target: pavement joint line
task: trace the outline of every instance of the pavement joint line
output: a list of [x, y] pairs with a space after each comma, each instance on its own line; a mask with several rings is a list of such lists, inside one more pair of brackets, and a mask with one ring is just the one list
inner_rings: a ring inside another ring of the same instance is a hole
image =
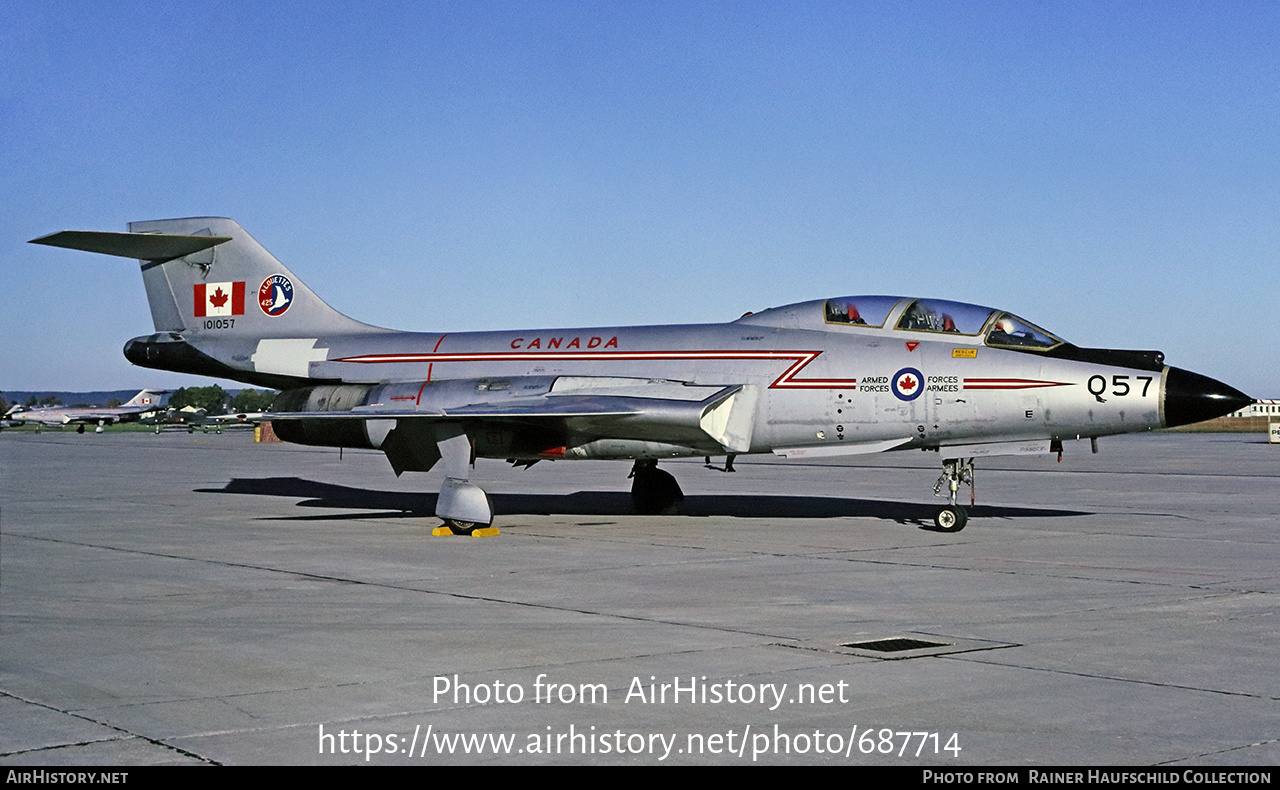
[[25, 698], [4, 690], [0, 688], [0, 695], [64, 715], [71, 716], [120, 733], [126, 737], [118, 738], [105, 738], [73, 743], [67, 743], [7, 753], [0, 753], [0, 757], [29, 754], [56, 749], [82, 745], [136, 739], [176, 752], [184, 756], [214, 765], [222, 765], [216, 761], [165, 742], [166, 741], [132, 732], [121, 727], [74, 711], [66, 710], [41, 702]]
[[691, 628], [703, 631], [711, 631], [772, 639], [789, 640], [788, 636], [733, 628], [719, 627], [702, 623], [690, 623], [678, 621], [516, 600], [403, 585], [346, 578], [304, 571], [290, 570], [246, 563], [240, 563], [95, 544], [41, 536], [19, 535], [32, 540], [168, 559], [275, 573], [311, 579], [442, 596], [466, 600], [564, 612], [621, 620]]
[[[901, 550], [893, 548], [872, 549], [834, 549], [823, 551], [790, 553], [768, 552], [744, 549], [743, 554], [781, 558], [803, 557], [819, 561], [835, 561], [943, 571], [1047, 578], [1169, 588], [1207, 589], [1200, 584], [1186, 584], [1137, 579], [1124, 579], [1074, 574], [1051, 573], [1012, 569], [980, 568], [942, 564], [843, 556], [855, 552]], [[380, 582], [365, 581], [242, 563], [236, 563], [111, 546], [19, 533], [6, 533], [9, 538], [19, 537], [33, 540], [151, 556], [282, 573], [325, 580], [452, 596], [466, 599], [527, 606], [677, 625], [689, 625], [684, 623], [562, 607], [452, 592], [411, 587]], [[712, 629], [785, 639], [785, 637], [734, 629]], [[1241, 589], [1230, 593], [1268, 593], [1264, 590]], [[707, 547], [685, 547], [677, 545], [673, 547], [710, 551]], [[632, 564], [624, 567], [652, 567], [644, 564]], [[726, 557], [723, 561], [735, 561], [733, 557]], [[652, 545], [666, 547], [670, 545], [658, 543]]]
[[1256, 693], [1216, 689], [1139, 679], [1066, 670], [1048, 667], [1039, 667], [967, 657], [956, 654], [943, 654], [935, 657], [942, 659], [950, 659], [968, 661], [1006, 668], [1017, 669], [1123, 683], [1151, 686], [1151, 687], [1176, 689], [1217, 695], [1239, 697], [1262, 700], [1280, 701], [1280, 698]]
[[1261, 746], [1267, 746], [1273, 744], [1280, 743], [1280, 738], [1273, 738], [1244, 745], [1193, 755], [1179, 759], [1153, 763], [1153, 765], [1172, 765], [1176, 763], [1181, 763], [1187, 760], [1198, 760], [1219, 755], [1229, 754], [1234, 752]]

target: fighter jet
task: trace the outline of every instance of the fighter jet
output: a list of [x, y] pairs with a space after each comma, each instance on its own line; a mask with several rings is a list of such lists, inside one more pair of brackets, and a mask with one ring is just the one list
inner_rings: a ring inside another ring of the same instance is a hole
[[332, 309], [231, 219], [193, 218], [130, 223], [128, 233], [65, 231], [34, 239], [36, 243], [139, 259], [156, 332], [127, 341], [123, 353], [137, 365], [281, 389], [272, 418], [277, 437], [301, 444], [381, 449], [397, 474], [443, 466], [435, 534], [494, 534], [488, 495], [469, 479], [476, 457], [495, 458], [526, 466], [543, 460], [632, 459], [631, 494], [638, 513], [666, 512], [683, 498], [679, 486], [658, 460], [713, 455], [771, 454], [789, 458], [833, 457], [911, 449], [936, 452], [943, 468], [935, 493], [948, 497], [934, 518], [934, 528], [952, 533], [966, 526], [967, 512], [956, 500], [960, 485], [971, 484], [975, 457], [1003, 454], [1060, 453], [1064, 441], [1096, 438], [1181, 425], [1227, 414], [1252, 400], [1223, 382], [1165, 364], [1161, 352], [1081, 348], [1007, 311], [941, 299], [882, 296], [826, 298], [768, 309], [725, 323], [449, 333], [393, 331], [358, 322]]
[[76, 424], [78, 433], [84, 433], [86, 425], [96, 425], [95, 432], [102, 433], [105, 426], [120, 422], [137, 421], [143, 414], [161, 409], [169, 394], [169, 390], [145, 389], [120, 407], [91, 407], [87, 408], [55, 407], [36, 408], [19, 411], [12, 410], [6, 415], [6, 419], [13, 422], [32, 422], [40, 425], [57, 426]]
[[206, 435], [211, 430], [220, 435], [224, 428], [253, 428], [257, 423], [271, 419], [271, 415], [261, 412], [246, 412], [218, 415], [209, 415], [206, 409], [189, 406], [180, 409], [170, 409], [156, 414], [152, 420], [143, 420], [154, 426], [156, 434], [168, 429], [183, 430], [193, 434], [198, 427]]

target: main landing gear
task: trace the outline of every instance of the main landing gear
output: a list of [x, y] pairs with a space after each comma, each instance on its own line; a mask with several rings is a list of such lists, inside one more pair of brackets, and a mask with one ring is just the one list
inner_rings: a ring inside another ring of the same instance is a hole
[[432, 531], [433, 536], [466, 535], [474, 537], [488, 537], [498, 535], [499, 529], [492, 526], [493, 515], [492, 506], [486, 493], [479, 487], [469, 481], [470, 470], [474, 460], [472, 447], [468, 435], [458, 431], [437, 442], [437, 447], [444, 465], [446, 476], [438, 495], [435, 514], [444, 522]]
[[960, 532], [967, 524], [967, 512], [957, 504], [957, 492], [962, 483], [968, 485], [971, 491], [971, 507], [974, 501], [973, 494], [974, 467], [972, 458], [966, 460], [962, 459], [948, 459], [943, 461], [943, 471], [934, 488], [934, 495], [939, 496], [944, 484], [949, 492], [949, 504], [939, 509], [934, 517], [934, 525], [940, 532]]
[[491, 537], [500, 534], [499, 528], [489, 525], [451, 519], [447, 519], [432, 531], [433, 536], [441, 536], [458, 535], [476, 537]]
[[[449, 479], [442, 488], [438, 501], [445, 504], [438, 504], [436, 515], [442, 519], [442, 524], [432, 530], [432, 536], [443, 536], [458, 535], [476, 537], [491, 537], [500, 534], [499, 529], [491, 524], [492, 518], [492, 508], [484, 491], [477, 486], [466, 482]], [[444, 515], [451, 512], [455, 515]]]
[[475, 537], [488, 537], [498, 535], [499, 529], [492, 526], [492, 507], [487, 495], [482, 489], [464, 479], [447, 478], [442, 485], [437, 501], [436, 515], [444, 522], [433, 530], [433, 536], [464, 535]]
[[638, 514], [649, 515], [674, 512], [676, 506], [685, 497], [674, 477], [663, 470], [658, 469], [656, 459], [637, 459], [629, 476], [633, 480], [631, 493], [634, 509]]

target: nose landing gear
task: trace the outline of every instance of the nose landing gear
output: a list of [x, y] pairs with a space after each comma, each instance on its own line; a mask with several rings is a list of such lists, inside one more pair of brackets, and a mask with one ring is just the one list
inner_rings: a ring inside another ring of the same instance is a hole
[[943, 471], [934, 488], [934, 495], [939, 496], [945, 484], [949, 493], [949, 504], [939, 509], [934, 517], [935, 526], [940, 532], [958, 532], [964, 528], [967, 522], [967, 512], [957, 504], [957, 493], [961, 484], [969, 485], [971, 492], [971, 507], [974, 502], [973, 484], [974, 474], [973, 458], [966, 459], [948, 459], [943, 461]]

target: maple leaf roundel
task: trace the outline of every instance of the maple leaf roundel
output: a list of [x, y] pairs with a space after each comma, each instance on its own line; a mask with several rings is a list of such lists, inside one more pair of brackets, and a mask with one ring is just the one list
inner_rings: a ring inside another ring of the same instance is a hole
[[903, 368], [895, 374], [892, 381], [892, 388], [895, 396], [904, 401], [911, 401], [919, 397], [924, 388], [924, 380], [922, 374], [915, 368]]

